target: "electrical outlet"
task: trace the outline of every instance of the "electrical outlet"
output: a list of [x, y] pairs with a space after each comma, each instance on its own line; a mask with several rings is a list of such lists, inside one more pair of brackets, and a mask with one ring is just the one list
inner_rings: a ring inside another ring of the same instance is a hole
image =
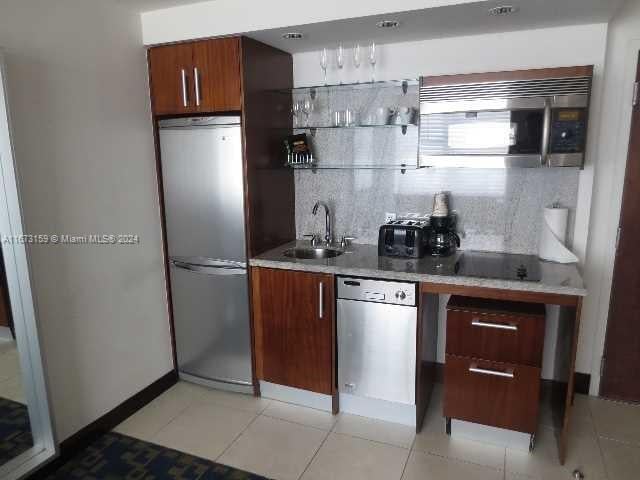
[[385, 223], [390, 223], [388, 222], [392, 221], [396, 220], [396, 213], [385, 213]]

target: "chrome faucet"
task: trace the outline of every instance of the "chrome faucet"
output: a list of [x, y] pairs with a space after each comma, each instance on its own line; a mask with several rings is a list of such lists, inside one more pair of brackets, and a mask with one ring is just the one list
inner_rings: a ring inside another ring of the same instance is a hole
[[314, 206], [312, 212], [313, 216], [317, 215], [318, 210], [320, 206], [324, 207], [325, 213], [325, 245], [330, 246], [333, 241], [333, 236], [332, 232], [330, 214], [330, 210], [327, 204], [319, 200]]

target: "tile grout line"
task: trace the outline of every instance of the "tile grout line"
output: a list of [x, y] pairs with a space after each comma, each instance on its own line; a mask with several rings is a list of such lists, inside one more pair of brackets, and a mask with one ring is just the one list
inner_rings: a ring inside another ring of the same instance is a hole
[[[591, 403], [587, 398], [587, 405], [590, 417], [593, 427], [593, 431], [595, 434], [596, 444], [597, 444], [605, 475], [605, 478], [610, 478], [609, 469], [608, 469], [604, 454], [600, 440], [600, 435], [598, 431], [597, 425], [591, 405]], [[574, 403], [575, 401], [575, 395], [574, 397]]]
[[218, 456], [215, 458], [214, 462], [219, 463], [219, 459], [234, 445], [237, 441], [250, 427], [261, 415], [260, 413], [257, 413], [252, 420], [248, 423], [246, 427], [240, 431]]
[[298, 480], [301, 480], [311, 465], [314, 460], [317, 456], [321, 449], [324, 445], [331, 434], [333, 432], [329, 431], [328, 431], [320, 444], [314, 453], [314, 454], [307, 464], [302, 472], [298, 478]]
[[[333, 415], [334, 415], [331, 411], [322, 409], [294, 403], [281, 400], [272, 399], [265, 397], [258, 397], [270, 401], [271, 403], [275, 402], [286, 405], [292, 407], [300, 407], [298, 408], [313, 410], [314, 412], [329, 413]], [[338, 414], [335, 415], [336, 417]]]
[[325, 432], [332, 433], [332, 427], [329, 429], [322, 428], [317, 426], [307, 424], [296, 421], [275, 416], [265, 413], [261, 413], [260, 415], [271, 419], [283, 421], [289, 423], [296, 425], [315, 429], [321, 431]]
[[413, 452], [413, 448], [415, 444], [417, 435], [414, 435], [414, 438], [412, 442], [408, 452], [407, 457], [404, 463], [400, 477], [400, 480], [404, 478], [405, 473], [410, 457]]
[[507, 464], [507, 449], [506, 446], [504, 450], [503, 465], [503, 480], [506, 480], [507, 472], [506, 466]]
[[[192, 402], [188, 402], [188, 404], [178, 411], [175, 415], [171, 416], [169, 420], [151, 434], [148, 439], [141, 438], [136, 436], [131, 437], [139, 440], [153, 442], [157, 436], [161, 431], [172, 423], [188, 409], [192, 406]], [[135, 412], [130, 416], [113, 429], [111, 431], [118, 433], [117, 428], [136, 415], [149, 407], [152, 403], [161, 398], [164, 394], [156, 398], [146, 405], [141, 409]], [[131, 436], [127, 432], [122, 434]]]
[[[154, 429], [153, 433], [149, 437], [148, 439], [142, 438], [135, 436], [138, 440], [147, 441], [155, 443], [156, 438], [160, 432], [172, 423], [181, 415], [185, 412], [188, 406], [181, 410], [174, 416], [171, 416], [167, 423], [163, 424], [162, 426], [157, 429]], [[117, 433], [121, 433], [116, 430], [117, 429], [112, 429]], [[125, 435], [129, 435], [128, 433], [124, 433]]]
[[613, 442], [618, 444], [637, 449], [640, 449], [640, 443], [626, 440], [622, 440], [614, 438], [604, 435], [597, 435], [596, 433], [596, 437], [602, 439]]
[[[163, 430], [173, 423], [183, 414], [189, 409], [195, 406], [203, 405], [208, 406], [210, 405], [222, 408], [228, 408], [231, 410], [247, 413], [253, 413], [254, 417], [251, 421], [230, 443], [221, 454], [212, 461], [216, 461], [223, 454], [224, 454], [237, 439], [257, 418], [268, 406], [270, 402], [267, 402], [267, 406], [258, 412], [251, 412], [219, 403], [209, 399], [204, 398], [206, 395], [193, 394], [185, 407], [182, 409], [165, 424], [151, 435], [149, 440], [138, 438], [139, 440], [148, 441], [152, 443], [155, 443], [156, 438], [160, 433]], [[162, 395], [153, 400], [155, 401], [162, 397]]]
[[[417, 452], [426, 455], [434, 456], [443, 459], [464, 464], [488, 469], [499, 472], [502, 471], [506, 477], [506, 463], [507, 447], [496, 447], [504, 449], [503, 464], [503, 468], [501, 469], [495, 466], [490, 466], [460, 458], [439, 453], [434, 452], [431, 450], [416, 449], [415, 445], [418, 434], [416, 434], [411, 448], [411, 452]], [[467, 440], [474, 443], [483, 443], [473, 440]], [[434, 432], [436, 433], [445, 435], [447, 435], [441, 432]], [[423, 431], [425, 431], [423, 426]]]
[[[464, 464], [483, 468], [499, 472], [504, 471], [498, 467], [485, 465], [456, 457], [448, 456], [443, 454], [437, 453], [430, 451], [419, 450], [412, 450], [415, 452], [430, 456], [432, 456], [447, 460]], [[516, 471], [511, 473], [517, 473]]]
[[[379, 444], [390, 446], [406, 450], [408, 449], [411, 453], [417, 434], [413, 433], [413, 439], [409, 447], [399, 446], [399, 445], [372, 439], [357, 435], [340, 432], [338, 432], [335, 430], [338, 425], [339, 420], [336, 420], [330, 432], [339, 435], [346, 436], [359, 439], [373, 442]], [[395, 424], [392, 422], [384, 422], [387, 423], [391, 423], [394, 425], [403, 425], [401, 424]], [[360, 417], [363, 418], [368, 418], [366, 417]]]
[[[428, 449], [425, 450], [416, 448], [415, 445], [417, 438], [418, 434], [416, 434], [411, 450], [413, 452], [417, 452], [423, 454], [437, 457], [443, 459], [461, 463], [474, 466], [485, 468], [496, 471], [504, 471], [506, 476], [506, 460], [507, 448], [495, 446], [497, 448], [504, 448], [503, 465], [503, 469], [494, 466], [490, 466], [460, 458], [438, 453]], [[466, 440], [470, 442], [482, 444], [482, 442], [478, 442], [474, 440]], [[445, 433], [439, 432], [433, 432], [439, 434], [446, 435]], [[421, 432], [424, 431], [424, 426]]]
[[[357, 439], [372, 442], [380, 445], [392, 447], [411, 451], [411, 447], [398, 446], [399, 445], [372, 439], [356, 435], [340, 432], [332, 431], [333, 434]], [[411, 444], [415, 443], [415, 437]]]

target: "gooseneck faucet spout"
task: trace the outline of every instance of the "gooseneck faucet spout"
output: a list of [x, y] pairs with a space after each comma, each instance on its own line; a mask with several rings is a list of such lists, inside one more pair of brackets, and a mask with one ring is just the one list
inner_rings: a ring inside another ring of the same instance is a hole
[[331, 227], [330, 210], [327, 204], [319, 200], [314, 206], [312, 212], [313, 216], [317, 215], [318, 210], [321, 205], [325, 211], [325, 242], [327, 246], [331, 245], [333, 241], [333, 236]]

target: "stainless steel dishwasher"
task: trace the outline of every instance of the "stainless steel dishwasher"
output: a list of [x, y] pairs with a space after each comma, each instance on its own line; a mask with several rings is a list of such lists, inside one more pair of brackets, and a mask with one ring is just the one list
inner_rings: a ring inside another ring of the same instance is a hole
[[[343, 408], [342, 394], [362, 405], [362, 398], [409, 405], [415, 405], [416, 330], [417, 320], [416, 293], [417, 287], [414, 283], [374, 280], [346, 277], [337, 277], [338, 375], [341, 411]], [[377, 410], [377, 406], [367, 406], [364, 410]], [[368, 412], [353, 412], [364, 414]]]

